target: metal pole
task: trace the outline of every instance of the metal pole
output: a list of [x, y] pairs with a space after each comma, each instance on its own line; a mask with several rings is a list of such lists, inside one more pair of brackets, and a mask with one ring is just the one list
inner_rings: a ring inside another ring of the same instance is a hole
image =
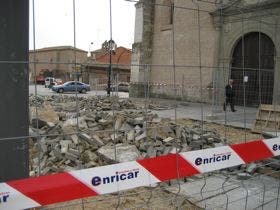
[[[111, 88], [111, 79], [112, 65], [112, 51], [111, 46], [110, 44], [110, 49], [109, 53], [110, 51], [109, 62], [108, 77], [107, 91], [107, 95], [110, 96]], [[110, 40], [110, 43], [112, 43], [111, 41], [113, 40]]]
[[109, 0], [110, 14], [110, 34], [109, 51], [110, 54], [109, 61], [108, 78], [107, 91], [107, 95], [110, 96], [111, 88], [111, 80], [112, 64], [112, 49], [113, 45], [112, 34], [112, 2], [113, 1]]
[[29, 110], [28, 105], [28, 89], [29, 85], [28, 76], [28, 57], [29, 39], [28, 35], [29, 31], [29, 0], [24, 0], [20, 1], [14, 0], [3, 0], [0, 4], [0, 57], [0, 87], [3, 92], [1, 93], [0, 112], [0, 182], [27, 177], [29, 176], [29, 160], [28, 139], [23, 137], [29, 135], [28, 128], [29, 127], [28, 114]]

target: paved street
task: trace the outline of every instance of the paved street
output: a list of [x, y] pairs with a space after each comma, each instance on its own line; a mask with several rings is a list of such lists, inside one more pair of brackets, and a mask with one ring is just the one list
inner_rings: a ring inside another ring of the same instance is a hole
[[[35, 91], [37, 88], [37, 94], [40, 95], [44, 96], [47, 95], [57, 95], [58, 93], [52, 91], [51, 89], [47, 88], [46, 88], [42, 85], [29, 85], [29, 94], [35, 94], [36, 91]], [[93, 90], [86, 93], [87, 94], [82, 94], [78, 93], [78, 96], [86, 97], [93, 96], [104, 96], [107, 94], [106, 91], [102, 91], [98, 90], [99, 91]], [[128, 95], [130, 95], [126, 92], [114, 92], [110, 93], [113, 95], [117, 95], [121, 98], [128, 98]], [[62, 93], [65, 95], [74, 96], [77, 94], [73, 93]]]

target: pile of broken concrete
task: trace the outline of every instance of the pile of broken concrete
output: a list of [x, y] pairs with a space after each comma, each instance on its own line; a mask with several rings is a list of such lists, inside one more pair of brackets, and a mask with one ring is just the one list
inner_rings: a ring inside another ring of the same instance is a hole
[[110, 164], [113, 163], [130, 161], [138, 159], [163, 155], [171, 153], [182, 152], [200, 149], [210, 148], [224, 145], [224, 140], [219, 136], [215, 130], [207, 129], [203, 129], [199, 123], [188, 126], [181, 124], [175, 124], [172, 120], [159, 117], [150, 111], [145, 112], [141, 109], [141, 105], [137, 106], [130, 100], [124, 99], [101, 97], [81, 98], [77, 101], [75, 97], [59, 96], [53, 96], [39, 97], [30, 96], [30, 166], [31, 176], [38, 174], [46, 174], [55, 172], [68, 171]]

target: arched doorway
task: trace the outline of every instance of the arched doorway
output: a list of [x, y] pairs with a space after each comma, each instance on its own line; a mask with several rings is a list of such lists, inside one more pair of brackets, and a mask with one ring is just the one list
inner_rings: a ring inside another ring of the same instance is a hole
[[272, 104], [273, 95], [274, 77], [274, 64], [275, 48], [273, 43], [271, 39], [266, 35], [262, 33], [256, 32], [252, 32], [247, 34], [237, 42], [232, 55], [231, 78], [234, 79], [235, 83], [234, 87], [236, 88], [236, 105], [244, 105], [244, 99], [245, 97], [246, 106], [258, 106], [260, 103], [265, 104]]

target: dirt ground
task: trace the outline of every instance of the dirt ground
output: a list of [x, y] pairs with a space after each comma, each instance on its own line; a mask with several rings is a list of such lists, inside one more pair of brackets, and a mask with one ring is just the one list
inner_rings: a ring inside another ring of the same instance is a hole
[[[163, 183], [155, 188], [139, 188], [128, 191], [122, 192], [118, 195], [118, 194], [105, 195], [86, 199], [52, 205], [45, 207], [39, 209], [69, 210], [89, 210], [93, 209], [97, 210], [112, 209], [130, 209], [143, 210], [147, 209], [158, 210], [172, 209], [193, 210], [197, 210], [201, 209], [192, 204], [185, 199], [172, 193], [166, 191], [159, 186], [166, 185]], [[245, 141], [250, 141], [259, 139], [264, 138], [259, 134], [253, 133], [249, 130], [216, 124], [205, 122], [204, 125], [206, 130], [208, 128], [215, 129], [220, 136], [227, 139], [229, 144], [241, 143]], [[196, 123], [200, 123], [202, 122], [186, 119], [181, 119], [176, 122], [182, 125], [190, 125]]]
[[[80, 200], [48, 206], [40, 209], [71, 210], [89, 210], [93, 209], [95, 210], [118, 209], [127, 209], [144, 210], [148, 209], [157, 210], [173, 209], [192, 210], [201, 210], [197, 207], [188, 202], [185, 198], [172, 193], [166, 191], [159, 186], [155, 188], [147, 188], [143, 187], [128, 191], [119, 194], [114, 194], [101, 196]], [[160, 185], [166, 185], [164, 183]]]

